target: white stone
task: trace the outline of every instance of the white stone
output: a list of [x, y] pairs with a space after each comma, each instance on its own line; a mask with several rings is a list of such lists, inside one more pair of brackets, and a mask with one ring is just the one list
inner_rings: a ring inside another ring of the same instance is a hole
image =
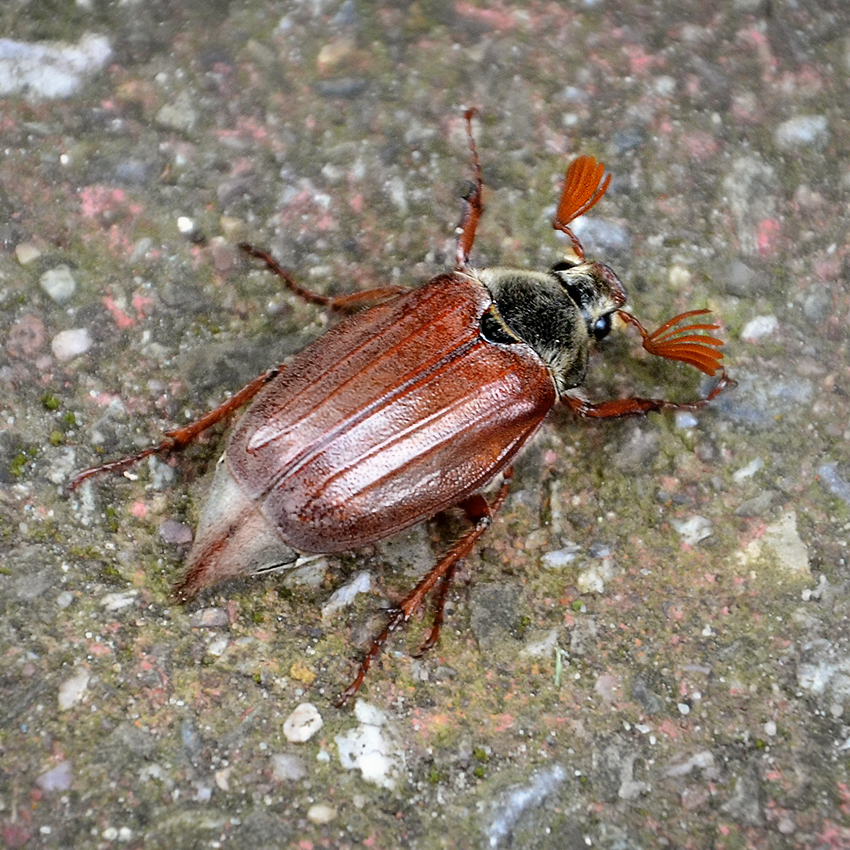
[[685, 520], [671, 520], [671, 524], [676, 531], [687, 545], [692, 546], [709, 537], [713, 534], [713, 525], [710, 520], [700, 515], [695, 515]]
[[69, 266], [62, 264], [46, 271], [40, 276], [40, 284], [42, 288], [54, 302], [60, 305], [67, 303], [76, 291], [77, 283]]
[[345, 585], [336, 590], [322, 607], [321, 613], [323, 621], [326, 621], [334, 616], [341, 610], [352, 603], [357, 594], [369, 592], [372, 587], [370, 572], [364, 570], [359, 572]]
[[319, 825], [330, 823], [335, 818], [337, 813], [334, 807], [325, 803], [316, 803], [309, 807], [307, 814], [307, 819], [313, 823]]
[[746, 342], [754, 342], [764, 337], [770, 336], [776, 332], [778, 328], [778, 318], [774, 315], [763, 315], [753, 319], [745, 325], [741, 333], [741, 339]]
[[790, 510], [776, 522], [766, 527], [761, 537], [754, 540], [738, 556], [739, 560], [744, 566], [753, 567], [760, 563], [768, 566], [789, 577], [807, 579], [811, 578], [811, 572], [807, 546], [798, 533], [795, 512]]
[[67, 710], [79, 703], [82, 699], [90, 680], [90, 675], [87, 670], [81, 669], [76, 673], [65, 681], [59, 686], [58, 702], [60, 710]]
[[0, 96], [22, 95], [28, 100], [62, 98], [70, 96], [80, 88], [85, 77], [95, 72], [105, 65], [112, 52], [108, 37], [87, 33], [75, 44], [56, 41], [29, 43], [0, 38]]
[[323, 720], [317, 708], [312, 703], [302, 703], [291, 713], [284, 723], [283, 729], [285, 737], [291, 742], [302, 743], [307, 741], [323, 727]]
[[346, 769], [360, 769], [364, 780], [391, 790], [396, 787], [404, 761], [404, 753], [396, 742], [386, 716], [380, 709], [362, 700], [358, 700], [355, 706], [355, 714], [360, 722], [359, 726], [343, 734], [337, 735], [335, 739], [341, 764]]
[[88, 330], [84, 328], [64, 330], [55, 335], [50, 345], [54, 355], [60, 362], [67, 362], [88, 351], [92, 344], [91, 338]]
[[778, 147], [784, 150], [792, 150], [804, 147], [823, 147], [829, 139], [828, 121], [826, 115], [801, 115], [788, 120], [779, 125], [775, 133], [775, 137]]

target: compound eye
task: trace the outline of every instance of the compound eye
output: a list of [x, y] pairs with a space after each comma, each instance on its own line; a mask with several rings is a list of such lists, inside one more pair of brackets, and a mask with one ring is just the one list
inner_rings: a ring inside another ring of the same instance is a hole
[[592, 330], [594, 338], [598, 341], [604, 339], [609, 333], [611, 329], [611, 317], [609, 313], [597, 318], [593, 325]]
[[554, 264], [551, 269], [552, 272], [556, 272], [569, 270], [574, 268], [579, 262], [574, 262], [564, 259]]

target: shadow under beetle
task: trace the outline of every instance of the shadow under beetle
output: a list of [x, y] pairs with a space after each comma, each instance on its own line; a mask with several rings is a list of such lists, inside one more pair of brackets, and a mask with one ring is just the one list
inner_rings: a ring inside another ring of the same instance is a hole
[[[354, 680], [338, 699], [343, 704], [358, 691], [369, 668], [390, 634], [409, 619], [430, 591], [437, 587], [436, 612], [423, 652], [437, 641], [450, 580], [459, 561], [470, 553], [506, 499], [512, 474], [511, 463], [559, 400], [581, 417], [614, 419], [656, 411], [700, 408], [732, 383], [721, 364], [720, 340], [710, 334], [719, 327], [699, 319], [710, 311], [697, 309], [677, 315], [651, 334], [624, 308], [626, 293], [615, 272], [606, 265], [588, 259], [568, 224], [592, 208], [607, 190], [611, 177], [592, 156], [580, 156], [568, 167], [553, 227], [570, 238], [574, 255], [545, 271], [472, 267], [469, 258], [482, 210], [482, 174], [471, 126], [473, 110], [465, 115], [474, 179], [459, 226], [455, 268], [412, 291], [393, 286], [331, 299], [305, 290], [268, 254], [244, 243], [239, 247], [265, 264], [293, 293], [314, 304], [348, 312], [374, 301], [374, 305], [350, 316], [303, 350], [289, 365], [274, 367], [195, 422], [168, 432], [162, 442], [135, 455], [80, 472], [69, 483], [72, 490], [97, 473], [123, 470], [148, 456], [181, 449], [211, 426], [253, 399], [252, 404], [236, 425], [217, 468], [184, 573], [173, 591], [182, 602], [221, 580], [293, 566], [302, 553], [337, 553], [375, 542], [452, 507], [462, 507], [472, 526], [389, 615], [389, 620], [367, 650]], [[686, 404], [641, 397], [590, 403], [574, 392], [585, 378], [591, 343], [608, 335], [614, 315], [637, 328], [648, 353], [687, 363], [720, 379], [706, 397]], [[502, 485], [489, 501], [477, 491], [501, 473]]]

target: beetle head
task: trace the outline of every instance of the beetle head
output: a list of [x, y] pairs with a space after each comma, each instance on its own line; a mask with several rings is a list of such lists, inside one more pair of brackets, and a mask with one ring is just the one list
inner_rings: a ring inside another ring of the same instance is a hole
[[582, 383], [586, 372], [590, 342], [606, 337], [611, 327], [611, 317], [626, 301], [625, 291], [615, 273], [604, 264], [583, 261], [576, 263], [565, 261], [546, 272], [500, 268], [478, 270], [477, 275], [493, 297], [493, 303], [481, 318], [481, 335], [487, 341], [500, 344], [526, 343], [535, 351], [549, 370], [560, 394]]
[[589, 337], [598, 341], [608, 335], [611, 327], [611, 317], [626, 303], [626, 294], [623, 286], [613, 269], [601, 263], [584, 261], [576, 262], [565, 260], [555, 264], [551, 270], [552, 275], [558, 280], [579, 310], [585, 321]]

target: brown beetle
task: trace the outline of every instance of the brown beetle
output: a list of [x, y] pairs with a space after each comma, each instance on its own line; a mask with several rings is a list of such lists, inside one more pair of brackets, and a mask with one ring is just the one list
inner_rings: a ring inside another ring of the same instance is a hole
[[[408, 620], [430, 591], [440, 584], [433, 626], [423, 650], [436, 643], [449, 582], [458, 562], [469, 554], [507, 497], [513, 458], [535, 433], [559, 399], [582, 417], [606, 418], [701, 407], [731, 383], [720, 363], [722, 341], [709, 334], [719, 326], [691, 320], [708, 310], [681, 313], [650, 334], [623, 308], [627, 295], [610, 267], [588, 259], [568, 224], [600, 200], [611, 180], [593, 157], [581, 156], [569, 166], [553, 226], [570, 238], [575, 256], [543, 272], [504, 268], [476, 269], [468, 263], [482, 207], [482, 173], [472, 133], [472, 110], [465, 116], [475, 180], [460, 223], [455, 269], [412, 291], [391, 287], [334, 299], [304, 291], [269, 255], [247, 244], [240, 247], [270, 268], [297, 295], [317, 305], [349, 310], [371, 300], [381, 302], [341, 322], [300, 353], [289, 365], [272, 368], [198, 421], [168, 433], [162, 442], [135, 455], [78, 473], [71, 483], [72, 489], [96, 473], [122, 470], [148, 456], [182, 448], [209, 427], [254, 398], [229, 439], [204, 508], [184, 576], [174, 590], [183, 602], [217, 581], [294, 565], [301, 553], [336, 553], [377, 541], [450, 508], [460, 506], [473, 524], [390, 615], [389, 621], [368, 650], [352, 683], [340, 697], [342, 703], [357, 692], [371, 663], [391, 632]], [[572, 393], [585, 377], [591, 343], [607, 336], [614, 315], [638, 328], [648, 352], [690, 364], [719, 380], [707, 397], [688, 404], [636, 397], [593, 404]], [[477, 492], [501, 472], [504, 482], [490, 502]]]

